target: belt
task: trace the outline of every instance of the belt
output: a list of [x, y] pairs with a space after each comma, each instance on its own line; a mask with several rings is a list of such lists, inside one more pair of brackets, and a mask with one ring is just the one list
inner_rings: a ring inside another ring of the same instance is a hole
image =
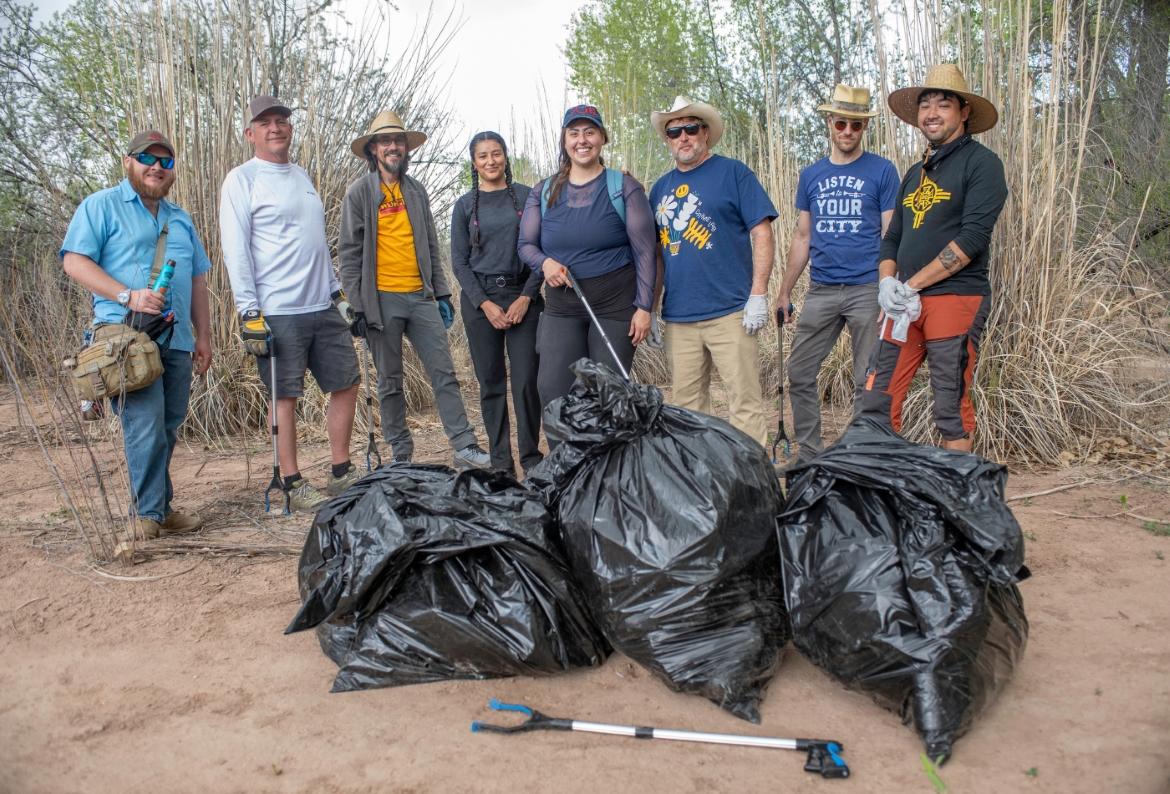
[[524, 283], [526, 280], [514, 275], [492, 274], [476, 274], [480, 281], [486, 286], [494, 286], [498, 287], [513, 286]]

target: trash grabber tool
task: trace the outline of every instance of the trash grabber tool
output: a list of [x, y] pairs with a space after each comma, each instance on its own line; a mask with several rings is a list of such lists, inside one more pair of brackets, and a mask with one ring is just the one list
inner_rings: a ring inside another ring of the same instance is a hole
[[363, 337], [360, 354], [362, 375], [366, 388], [364, 417], [367, 430], [368, 439], [366, 453], [366, 461], [367, 471], [371, 471], [381, 466], [382, 462], [376, 441], [373, 417], [374, 396], [373, 388], [368, 376], [369, 372], [368, 363], [369, 352], [368, 341]]
[[589, 303], [579, 288], [575, 280], [567, 268], [565, 268], [565, 274], [570, 286], [574, 291], [582, 303], [609, 351], [620, 373], [626, 381], [630, 381], [630, 376], [621, 362], [609, 338]]
[[527, 715], [528, 719], [520, 724], [511, 726], [498, 726], [475, 721], [471, 725], [471, 731], [509, 734], [543, 730], [574, 731], [624, 736], [637, 738], [720, 744], [807, 752], [804, 770], [827, 778], [848, 778], [850, 771], [842, 756], [843, 747], [840, 742], [816, 739], [793, 739], [699, 732], [695, 731], [616, 725], [550, 717], [523, 705], [505, 703], [493, 698], [488, 705], [495, 711], [513, 711]]
[[[781, 462], [777, 452], [779, 444], [783, 444], [785, 458], [791, 454], [791, 443], [785, 430], [784, 411], [785, 377], [785, 336], [784, 332], [785, 318], [785, 311], [783, 307], [776, 307], [776, 318], [778, 329], [778, 357], [779, 373], [778, 396], [778, 411], [779, 417], [777, 434], [771, 448], [773, 466]], [[787, 310], [790, 315], [794, 310], [794, 306], [790, 303]]]
[[273, 476], [264, 494], [264, 501], [265, 513], [270, 512], [271, 506], [270, 494], [275, 490], [283, 494], [283, 509], [282, 514], [287, 515], [291, 513], [290, 506], [290, 494], [284, 487], [280, 471], [277, 442], [278, 436], [276, 359], [273, 339], [270, 334], [267, 339], [270, 364], [271, 427], [272, 450], [273, 454], [272, 464]]

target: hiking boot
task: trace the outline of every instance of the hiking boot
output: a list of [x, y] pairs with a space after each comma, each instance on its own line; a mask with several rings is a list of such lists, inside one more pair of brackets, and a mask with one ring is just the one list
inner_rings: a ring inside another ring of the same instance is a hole
[[455, 469], [489, 468], [491, 464], [490, 455], [476, 444], [473, 444], [455, 452], [453, 461]]
[[287, 489], [288, 493], [290, 510], [297, 512], [315, 512], [320, 505], [327, 501], [329, 497], [318, 490], [302, 477], [296, 481]]
[[336, 496], [342, 493], [351, 485], [361, 479], [362, 475], [354, 464], [351, 463], [346, 473], [339, 477], [335, 477], [330, 473], [325, 489], [327, 494], [331, 496]]
[[413, 450], [407, 450], [405, 451], [395, 451], [392, 458], [392, 463], [403, 463], [408, 464], [412, 462], [413, 454]]
[[156, 539], [164, 535], [163, 526], [160, 522], [147, 518], [137, 517], [132, 520], [132, 531], [134, 540], [139, 541]]
[[184, 514], [177, 511], [172, 511], [161, 524], [161, 536], [195, 532], [202, 528], [203, 524], [202, 519], [196, 514]]

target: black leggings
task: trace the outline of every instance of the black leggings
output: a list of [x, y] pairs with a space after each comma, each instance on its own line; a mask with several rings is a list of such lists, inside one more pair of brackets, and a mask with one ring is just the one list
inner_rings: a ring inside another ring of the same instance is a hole
[[[551, 401], [567, 394], [575, 379], [570, 366], [580, 358], [589, 358], [617, 370], [615, 363], [600, 334], [588, 316], [580, 317], [550, 316], [547, 312], [541, 316], [536, 349], [539, 355], [538, 389], [542, 407], [547, 406]], [[635, 352], [629, 333], [630, 319], [634, 313], [632, 306], [626, 318], [600, 317], [599, 321], [623, 366], [629, 372]]]

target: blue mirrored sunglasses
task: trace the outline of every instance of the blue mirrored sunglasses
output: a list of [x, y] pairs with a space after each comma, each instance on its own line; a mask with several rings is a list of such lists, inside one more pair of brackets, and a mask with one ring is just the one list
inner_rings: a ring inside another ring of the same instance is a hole
[[132, 155], [137, 162], [147, 167], [153, 166], [156, 162], [164, 169], [169, 170], [173, 168], [175, 160], [174, 157], [156, 155], [146, 152], [142, 152]]

